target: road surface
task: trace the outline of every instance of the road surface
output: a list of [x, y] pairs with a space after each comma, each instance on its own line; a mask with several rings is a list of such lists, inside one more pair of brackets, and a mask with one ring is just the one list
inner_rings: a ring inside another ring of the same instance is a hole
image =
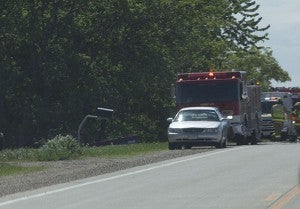
[[287, 209], [294, 209], [299, 208], [300, 198], [299, 178], [300, 160], [300, 143], [267, 143], [254, 146], [234, 146], [223, 149], [218, 149], [208, 152], [175, 159], [99, 176], [69, 183], [52, 186], [28, 192], [11, 195], [0, 198], [0, 209], [22, 209], [26, 208], [37, 209], [59, 208], [64, 209], [135, 209], [183, 209], [213, 209], [217, 208], [224, 209]]

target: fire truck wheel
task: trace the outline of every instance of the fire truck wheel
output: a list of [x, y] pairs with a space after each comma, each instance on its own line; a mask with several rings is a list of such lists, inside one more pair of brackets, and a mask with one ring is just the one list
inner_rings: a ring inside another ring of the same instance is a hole
[[232, 140], [234, 139], [234, 135], [233, 128], [230, 126], [228, 130], [228, 132], [227, 139]]
[[251, 145], [256, 145], [258, 143], [256, 131], [253, 131], [251, 135], [251, 137], [250, 141]]
[[236, 143], [238, 146], [243, 145], [247, 144], [246, 143], [246, 137], [243, 135], [236, 135], [235, 138]]
[[222, 143], [222, 148], [226, 148], [227, 146], [227, 139], [224, 139]]

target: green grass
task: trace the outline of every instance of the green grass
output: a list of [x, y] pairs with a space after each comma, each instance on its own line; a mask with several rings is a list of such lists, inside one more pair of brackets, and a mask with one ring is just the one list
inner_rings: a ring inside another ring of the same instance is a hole
[[[124, 145], [112, 145], [100, 147], [82, 147], [79, 154], [74, 156], [69, 156], [71, 157], [67, 159], [72, 159], [90, 157], [127, 157], [139, 155], [168, 149], [167, 142], [158, 142], [156, 143], [143, 143]], [[50, 156], [52, 152], [45, 152], [45, 150], [29, 148], [21, 148], [19, 149], [12, 149], [14, 150], [9, 149], [0, 151], [0, 162], [16, 162], [37, 161], [54, 161], [57, 159]]]
[[14, 165], [10, 163], [0, 163], [0, 177], [3, 176], [12, 175], [16, 175], [16, 174], [32, 172], [40, 171], [46, 168], [40, 167], [26, 167]]
[[[52, 156], [50, 152], [45, 151], [45, 149], [21, 148], [12, 150], [9, 149], [0, 151], [0, 176], [15, 175], [23, 173], [39, 171], [47, 168], [44, 167], [26, 167], [20, 166], [15, 164], [15, 162], [43, 161], [53, 161], [58, 158]], [[117, 158], [134, 156], [147, 154], [148, 153], [160, 151], [168, 149], [167, 143], [157, 142], [159, 143], [143, 143], [124, 145], [112, 145], [100, 147], [84, 147], [80, 148], [79, 155], [71, 156], [67, 159], [94, 157]], [[61, 152], [68, 152], [68, 150], [63, 150], [56, 148]]]

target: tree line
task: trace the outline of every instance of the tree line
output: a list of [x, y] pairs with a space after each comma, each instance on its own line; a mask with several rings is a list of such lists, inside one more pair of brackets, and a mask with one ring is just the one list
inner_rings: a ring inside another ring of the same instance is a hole
[[212, 67], [216, 70], [227, 69], [241, 69], [247, 71], [250, 78], [259, 80], [265, 89], [270, 84], [270, 80], [285, 81], [290, 80], [288, 73], [282, 69], [273, 56], [271, 50], [263, 45], [268, 38], [268, 26], [261, 26], [261, 16], [258, 12], [259, 5], [253, 0], [220, 0], [216, 1], [204, 0], [46, 0], [0, 0], [0, 131], [4, 132], [6, 147], [33, 146], [59, 134], [69, 134], [76, 135], [81, 120], [88, 114], [96, 114], [98, 106], [116, 110], [112, 121], [89, 121], [84, 128], [83, 135], [88, 143], [93, 143], [94, 139], [114, 138], [132, 135], [136, 135], [147, 141], [166, 140], [166, 118], [174, 113], [174, 102], [170, 96], [170, 85], [175, 82], [176, 74], [181, 72], [204, 71]]

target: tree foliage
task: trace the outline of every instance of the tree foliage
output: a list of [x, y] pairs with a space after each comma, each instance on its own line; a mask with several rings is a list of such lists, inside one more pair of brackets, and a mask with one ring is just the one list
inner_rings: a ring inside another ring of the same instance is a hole
[[[266, 27], [259, 27], [261, 17], [257, 12], [258, 6], [254, 0], [221, 0], [217, 2], [206, 0], [81, 0], [26, 0], [22, 1], [12, 0], [1, 0], [0, 5], [0, 116], [0, 127], [6, 136], [6, 144], [10, 146], [30, 146], [46, 138], [51, 138], [59, 134], [76, 134], [79, 123], [86, 114], [94, 114], [98, 106], [111, 108], [116, 111], [115, 118], [108, 126], [106, 137], [114, 137], [128, 135], [140, 135], [145, 141], [165, 139], [166, 126], [165, 119], [173, 112], [173, 102], [169, 95], [170, 86], [178, 72], [203, 71], [212, 66], [218, 68], [242, 65], [248, 67], [243, 60], [253, 57], [253, 50], [262, 41], [267, 39]], [[282, 81], [288, 79], [288, 75], [278, 64], [269, 50], [264, 54], [258, 49], [254, 52], [262, 59], [256, 59], [257, 64], [249, 67], [249, 73], [255, 76], [257, 72], [253, 69], [261, 69], [260, 80], [268, 81], [273, 78]], [[89, 125], [100, 132], [100, 121]], [[272, 67], [264, 65], [267, 59]], [[87, 135], [93, 132], [86, 129]]]
[[260, 83], [262, 91], [267, 91], [271, 84], [271, 79], [282, 82], [289, 81], [290, 78], [287, 72], [283, 70], [274, 57], [273, 58], [272, 51], [268, 48], [264, 48], [260, 49], [252, 48], [248, 51], [241, 51], [237, 53], [231, 54], [228, 58], [224, 68], [231, 69], [241, 70], [242, 69], [247, 69], [248, 79]]

